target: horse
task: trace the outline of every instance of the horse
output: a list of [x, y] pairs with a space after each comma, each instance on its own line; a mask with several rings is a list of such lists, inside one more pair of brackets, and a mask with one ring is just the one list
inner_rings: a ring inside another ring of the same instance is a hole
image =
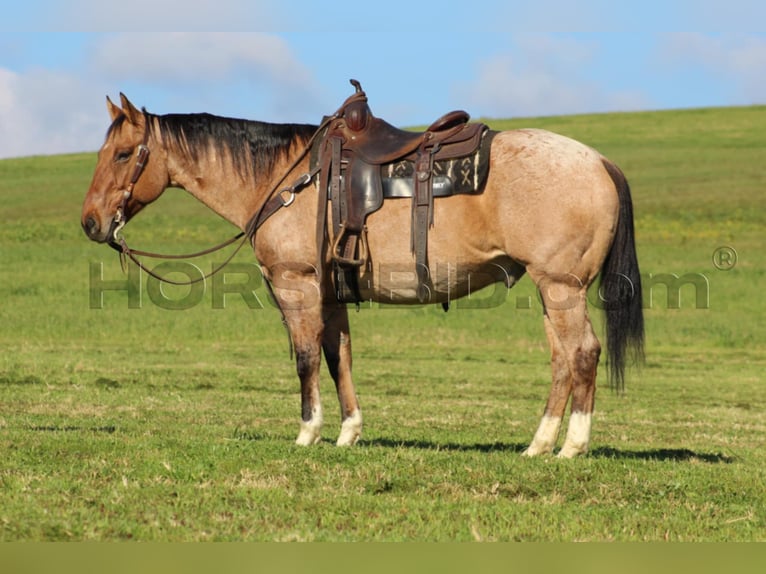
[[[567, 459], [588, 452], [594, 406], [597, 368], [602, 348], [589, 317], [587, 290], [600, 275], [599, 295], [604, 311], [610, 386], [622, 387], [627, 363], [642, 359], [644, 335], [640, 275], [635, 244], [631, 189], [621, 169], [590, 146], [540, 128], [498, 131], [491, 143], [488, 175], [481, 192], [435, 199], [433, 227], [429, 230], [428, 260], [432, 273], [431, 303], [444, 303], [499, 281], [510, 289], [526, 272], [537, 287], [543, 306], [543, 324], [551, 354], [551, 386], [538, 428], [523, 455], [553, 454], [570, 398], [571, 404], [567, 433], [557, 456]], [[319, 381], [322, 354], [336, 388], [342, 414], [338, 446], [355, 445], [362, 435], [362, 414], [352, 378], [352, 351], [347, 305], [338, 302], [333, 289], [328, 242], [317, 243], [318, 216], [330, 217], [315, 186], [279, 188], [285, 180], [313, 181], [307, 149], [319, 126], [304, 124], [280, 124], [200, 114], [153, 114], [135, 107], [121, 92], [119, 106], [106, 97], [111, 120], [82, 209], [81, 226], [91, 241], [113, 244], [119, 229], [170, 187], [182, 188], [246, 234], [289, 333], [300, 383], [301, 417], [296, 444], [309, 446], [320, 442], [323, 419]], [[367, 219], [367, 245], [379, 271], [358, 287], [365, 301], [418, 305], [418, 274], [410, 245], [410, 202], [391, 198]], [[253, 229], [253, 217], [266, 211], [271, 215]]]

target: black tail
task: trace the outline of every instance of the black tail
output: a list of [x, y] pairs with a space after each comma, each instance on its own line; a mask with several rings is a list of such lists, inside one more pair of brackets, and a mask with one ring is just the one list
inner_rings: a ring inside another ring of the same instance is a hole
[[633, 212], [630, 188], [622, 170], [607, 160], [602, 161], [614, 183], [619, 197], [619, 218], [614, 239], [601, 271], [601, 283], [599, 292], [606, 312], [606, 339], [610, 386], [620, 389], [624, 387], [625, 364], [628, 357], [635, 362], [643, 361], [644, 354], [644, 322], [643, 318], [641, 280], [635, 246]]

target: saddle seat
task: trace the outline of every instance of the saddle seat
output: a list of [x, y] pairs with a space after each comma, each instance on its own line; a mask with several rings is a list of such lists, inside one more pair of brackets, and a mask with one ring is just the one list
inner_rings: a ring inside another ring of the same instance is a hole
[[343, 147], [359, 156], [368, 163], [375, 165], [385, 165], [414, 153], [424, 143], [440, 136], [453, 135], [455, 128], [465, 126], [471, 118], [467, 112], [460, 110], [449, 112], [432, 123], [425, 132], [413, 132], [400, 129], [379, 118], [373, 116], [365, 99], [356, 99], [345, 106], [345, 121], [337, 125], [335, 133], [344, 138]]

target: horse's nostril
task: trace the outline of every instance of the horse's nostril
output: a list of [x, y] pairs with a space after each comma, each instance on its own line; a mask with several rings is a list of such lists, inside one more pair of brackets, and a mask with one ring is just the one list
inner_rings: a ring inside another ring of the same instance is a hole
[[88, 236], [92, 238], [97, 234], [99, 230], [99, 226], [96, 220], [93, 216], [88, 216], [83, 224], [83, 228], [85, 232]]

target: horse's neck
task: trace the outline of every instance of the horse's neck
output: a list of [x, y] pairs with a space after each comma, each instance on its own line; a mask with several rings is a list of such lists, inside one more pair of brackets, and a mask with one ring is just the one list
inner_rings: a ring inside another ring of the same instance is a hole
[[252, 213], [257, 209], [262, 191], [255, 184], [251, 176], [245, 178], [232, 168], [228, 159], [214, 156], [204, 157], [196, 162], [184, 154], [169, 152], [168, 162], [170, 186], [182, 188], [222, 217], [242, 229], [246, 226]]

